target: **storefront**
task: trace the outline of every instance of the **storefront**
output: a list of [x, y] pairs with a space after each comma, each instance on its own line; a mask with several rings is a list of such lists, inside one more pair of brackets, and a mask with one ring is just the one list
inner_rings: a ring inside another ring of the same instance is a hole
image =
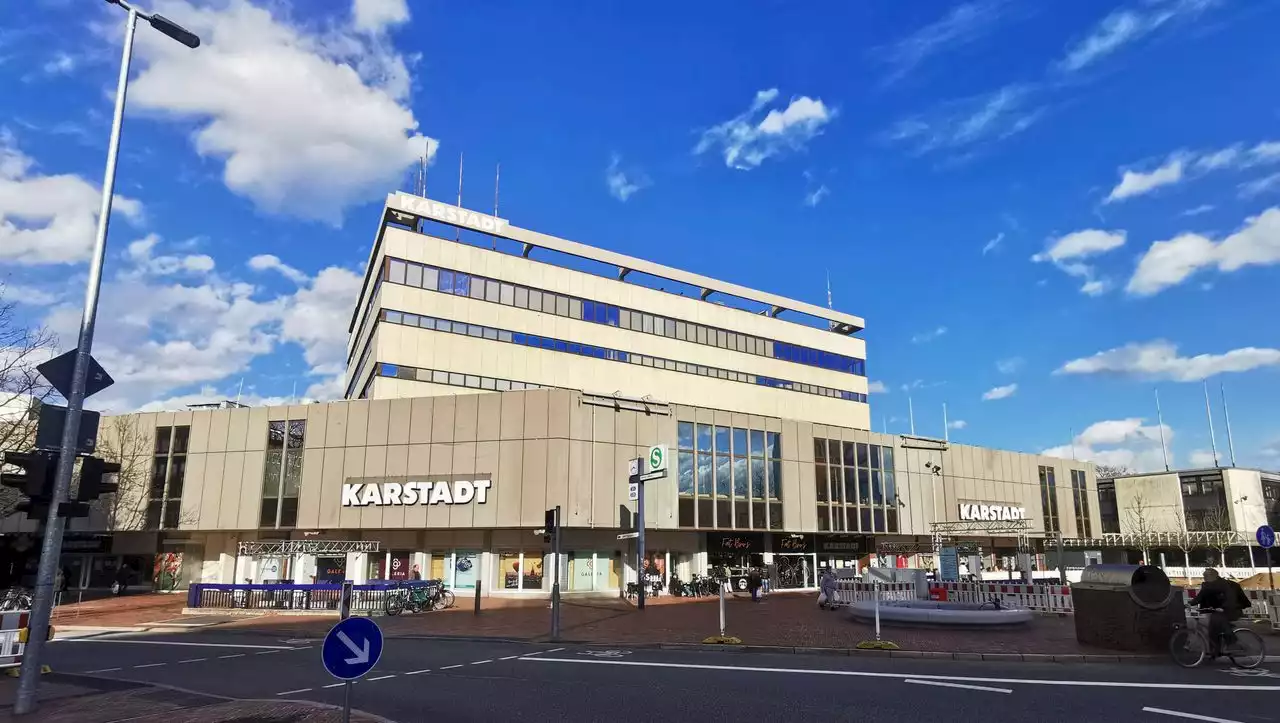
[[814, 535], [792, 534], [776, 534], [772, 536], [773, 546], [772, 561], [774, 569], [770, 584], [777, 589], [805, 589], [817, 587], [817, 576]]
[[838, 570], [851, 570], [854, 575], [860, 574], [867, 565], [865, 558], [872, 552], [869, 538], [865, 536], [841, 534], [819, 535], [815, 537], [817, 564], [819, 575], [826, 569]]

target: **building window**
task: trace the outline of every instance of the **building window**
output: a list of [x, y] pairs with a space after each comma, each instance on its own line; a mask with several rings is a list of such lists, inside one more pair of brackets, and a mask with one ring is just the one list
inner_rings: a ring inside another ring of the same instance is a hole
[[678, 422], [678, 525], [684, 528], [756, 529], [781, 529], [782, 519], [781, 486], [781, 436], [775, 432]]
[[601, 302], [562, 296], [553, 292], [519, 286], [459, 272], [388, 258], [380, 278], [395, 283], [497, 303], [652, 334], [838, 371], [865, 377], [865, 361], [859, 358], [688, 323], [674, 319], [627, 309]]
[[263, 475], [263, 490], [260, 511], [260, 527], [292, 528], [297, 524], [298, 499], [301, 481], [306, 423], [303, 419], [287, 421], [270, 421], [268, 427], [268, 445]]
[[896, 474], [893, 448], [869, 443], [814, 438], [816, 497], [818, 504], [818, 530], [836, 532], [895, 533], [899, 532], [899, 508], [903, 505], [896, 494]]
[[180, 525], [181, 500], [185, 476], [190, 427], [186, 425], [157, 427], [151, 480], [145, 519], [145, 529], [174, 529]]
[[1262, 490], [1265, 508], [1268, 524], [1274, 528], [1280, 527], [1280, 479], [1263, 477], [1261, 481]]
[[1227, 531], [1233, 529], [1226, 497], [1225, 486], [1220, 472], [1204, 474], [1180, 475], [1180, 481], [1186, 526], [1189, 531]]
[[498, 565], [495, 571], [496, 578], [494, 582], [495, 589], [508, 591], [533, 590], [543, 590], [543, 554], [539, 551], [528, 551], [526, 552], [503, 552], [498, 555]]
[[1055, 470], [1051, 467], [1045, 466], [1039, 466], [1039, 479], [1045, 532], [1061, 532], [1059, 517], [1058, 502], [1056, 492]]
[[1114, 480], [1107, 480], [1098, 482], [1099, 511], [1101, 524], [1101, 530], [1103, 534], [1121, 534], [1119, 513]]
[[1077, 535], [1084, 538], [1092, 538], [1092, 533], [1088, 497], [1086, 473], [1082, 470], [1071, 470], [1072, 489], [1076, 519]]

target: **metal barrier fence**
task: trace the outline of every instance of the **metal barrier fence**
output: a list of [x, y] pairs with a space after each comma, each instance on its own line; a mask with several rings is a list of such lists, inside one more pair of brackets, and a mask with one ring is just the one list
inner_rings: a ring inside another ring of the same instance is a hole
[[[187, 598], [187, 608], [241, 610], [260, 610], [337, 611], [342, 589], [342, 583], [296, 584], [292, 583], [230, 584], [197, 583], [190, 586]], [[353, 586], [352, 612], [369, 614], [384, 611], [388, 596], [398, 590], [421, 586], [431, 586], [438, 581], [407, 581], [403, 582], [375, 582]]]
[[[850, 579], [838, 579], [834, 599], [830, 604], [836, 606], [843, 606], [850, 605], [855, 602], [874, 599], [877, 584], [868, 582], [862, 582]], [[879, 583], [880, 600], [907, 600], [916, 599], [916, 589], [914, 583], [906, 582], [896, 583]]]
[[23, 630], [27, 627], [29, 611], [17, 611], [0, 613], [0, 669], [17, 667], [21, 664], [25, 646], [21, 638]]

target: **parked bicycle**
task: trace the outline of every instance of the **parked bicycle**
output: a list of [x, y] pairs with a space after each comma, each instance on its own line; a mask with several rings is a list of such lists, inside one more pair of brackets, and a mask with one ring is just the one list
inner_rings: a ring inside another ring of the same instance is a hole
[[395, 616], [407, 611], [412, 613], [446, 609], [454, 606], [455, 600], [454, 593], [446, 589], [440, 581], [429, 581], [425, 583], [408, 585], [401, 583], [388, 590], [383, 609], [388, 615]]
[[[1187, 668], [1197, 667], [1209, 658], [1227, 656], [1237, 667], [1249, 669], [1257, 667], [1266, 658], [1265, 644], [1261, 637], [1251, 629], [1233, 626], [1230, 631], [1235, 638], [1235, 642], [1228, 642], [1228, 635], [1224, 633], [1219, 635], [1215, 645], [1211, 644], [1207, 630], [1208, 616], [1193, 615], [1188, 625], [1175, 624], [1174, 631], [1169, 644], [1171, 656], [1180, 665]], [[1203, 612], [1215, 612], [1211, 608]]]
[[32, 595], [31, 591], [20, 587], [13, 587], [8, 589], [0, 600], [0, 610], [5, 611], [30, 610], [32, 606]]

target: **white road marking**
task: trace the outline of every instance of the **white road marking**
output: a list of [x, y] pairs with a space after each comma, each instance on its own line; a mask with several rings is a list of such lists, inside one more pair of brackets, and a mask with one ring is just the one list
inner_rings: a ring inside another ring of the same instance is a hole
[[513, 656], [508, 656], [500, 658], [499, 660], [505, 661], [514, 659], [520, 657], [519, 655], [511, 655]]
[[178, 664], [185, 664], [198, 662], [202, 662], [207, 660], [207, 658], [196, 658], [194, 659], [189, 659], [178, 661]]
[[786, 673], [875, 678], [930, 680], [983, 683], [1023, 684], [1052, 686], [1192, 690], [1237, 691], [1280, 691], [1280, 685], [1223, 685], [1203, 684], [1037, 679], [992, 678], [934, 675], [909, 675], [900, 673], [836, 670], [717, 665], [574, 658], [537, 658], [522, 655], [521, 659], [528, 662], [567, 663], [586, 665], [601, 665], [752, 672], [769, 673]]
[[405, 673], [405, 675], [414, 675], [426, 673], [430, 673], [430, 669], [424, 669], [420, 670], [412, 671]]
[[557, 648], [551, 649], [544, 652], [550, 653], [552, 653], [559, 652], [565, 650], [565, 648], [563, 647], [559, 647]]
[[443, 666], [440, 670], [445, 670], [459, 668], [464, 666], [461, 664], [457, 664], [455, 665]]
[[85, 674], [92, 674], [109, 672], [113, 672], [122, 670], [121, 666], [109, 668], [85, 671]]
[[388, 679], [396, 677], [396, 674], [391, 674], [367, 679], [370, 682]]
[[158, 663], [143, 664], [132, 666], [136, 669], [158, 667], [166, 665], [167, 663], [162, 662]]
[[485, 660], [475, 661], [469, 664], [472, 665], [477, 665], [491, 663], [492, 661], [491, 659], [487, 659]]
[[1012, 693], [1012, 689], [960, 684], [929, 680], [907, 679], [903, 682], [910, 684], [915, 684], [964, 689], [1003, 693], [1008, 694]]
[[219, 659], [229, 659], [245, 657], [247, 654], [241, 653], [239, 654], [234, 654], [219, 656]]
[[253, 645], [247, 644], [205, 643], [173, 641], [141, 640], [80, 638], [72, 638], [61, 641], [69, 643], [129, 644], [160, 645], [241, 649], [268, 649], [274, 652], [297, 649], [292, 647], [284, 646]]
[[282, 651], [279, 650], [263, 650], [265, 651], [256, 652], [255, 655], [259, 655], [274, 654]]
[[1154, 713], [1187, 719], [1201, 721], [1205, 721], [1211, 723], [1239, 723], [1238, 721], [1183, 712], [1151, 707], [1143, 707], [1144, 712]]
[[311, 688], [304, 688], [295, 690], [282, 692], [275, 694], [278, 696], [285, 696], [292, 695], [309, 692], [313, 689]]
[[328, 684], [321, 687], [325, 689], [329, 689], [339, 687], [345, 685], [345, 682], [338, 682], [340, 683]]
[[530, 657], [540, 655], [546, 651], [535, 651], [537, 652], [528, 653], [521, 656], [519, 657]]

